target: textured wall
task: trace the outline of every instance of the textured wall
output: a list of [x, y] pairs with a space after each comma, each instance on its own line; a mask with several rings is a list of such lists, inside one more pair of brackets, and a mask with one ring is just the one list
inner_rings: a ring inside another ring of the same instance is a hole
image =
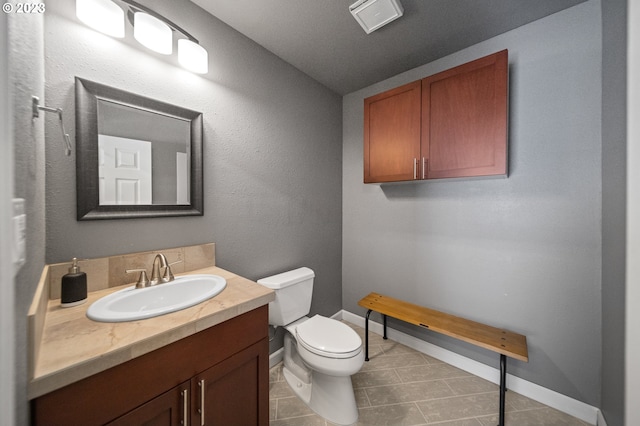
[[[602, 46], [600, 1], [592, 0], [349, 95], [343, 98], [343, 305], [346, 310], [363, 315], [356, 302], [370, 291], [377, 291], [420, 304], [519, 332], [528, 336], [530, 363], [510, 362], [509, 373], [598, 407], [600, 399], [601, 337], [601, 79]], [[363, 99], [376, 93], [506, 48], [510, 51], [510, 176], [506, 179], [467, 179], [404, 184], [363, 185]], [[395, 322], [392, 326], [497, 368], [497, 356], [482, 349]]]
[[45, 175], [44, 171], [45, 157], [44, 148], [45, 140], [44, 133], [45, 121], [49, 118], [41, 114], [40, 118], [32, 119], [31, 106], [31, 96], [38, 96], [44, 103], [44, 63], [43, 20], [42, 15], [9, 14], [10, 75], [13, 103], [14, 158], [15, 183], [14, 197], [25, 199], [26, 225], [26, 263], [18, 272], [15, 279], [15, 299], [16, 355], [16, 425], [28, 425], [27, 382], [27, 312], [44, 265], [45, 253]]
[[74, 0], [64, 0], [48, 6], [45, 20], [46, 42], [46, 92], [49, 103], [65, 110], [65, 124], [74, 139], [74, 76], [80, 77], [204, 113], [204, 217], [88, 221], [76, 222], [75, 158], [65, 158], [56, 122], [47, 125], [47, 246], [46, 259], [48, 263], [65, 261], [74, 256], [97, 257], [120, 253], [211, 242], [215, 242], [217, 263], [222, 267], [252, 279], [301, 266], [312, 267], [317, 274], [313, 311], [332, 314], [341, 309], [341, 98], [186, 0], [144, 2], [198, 38], [210, 54], [210, 71], [205, 77], [191, 74], [174, 65], [175, 59], [157, 55], [136, 43], [130, 34], [125, 40], [116, 40], [93, 31], [76, 19]]

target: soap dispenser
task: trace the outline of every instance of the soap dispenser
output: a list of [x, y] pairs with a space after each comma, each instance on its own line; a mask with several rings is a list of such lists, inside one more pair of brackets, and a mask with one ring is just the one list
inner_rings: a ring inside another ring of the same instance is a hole
[[80, 271], [77, 258], [72, 258], [72, 265], [69, 269], [69, 272], [62, 277], [61, 286], [61, 307], [70, 307], [79, 305], [85, 302], [87, 298], [87, 280], [86, 273]]

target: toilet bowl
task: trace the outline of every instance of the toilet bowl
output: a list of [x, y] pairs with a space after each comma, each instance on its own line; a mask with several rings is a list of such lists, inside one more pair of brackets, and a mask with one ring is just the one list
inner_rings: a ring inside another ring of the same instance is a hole
[[337, 320], [317, 315], [310, 318], [305, 315], [309, 314], [314, 272], [308, 268], [300, 268], [295, 270], [258, 280], [258, 283], [276, 290], [276, 300], [270, 303], [269, 310], [270, 325], [285, 327], [283, 375], [295, 394], [319, 415], [336, 424], [348, 425], [356, 422], [359, 417], [351, 380], [351, 376], [360, 370], [364, 362], [363, 342], [354, 330]]

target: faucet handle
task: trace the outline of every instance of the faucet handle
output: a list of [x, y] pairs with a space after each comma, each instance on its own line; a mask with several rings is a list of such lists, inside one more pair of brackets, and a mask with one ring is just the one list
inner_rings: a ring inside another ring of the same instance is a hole
[[147, 276], [146, 269], [132, 269], [124, 271], [128, 273], [140, 272], [140, 274], [137, 282], [135, 288], [138, 289], [143, 288], [148, 286], [150, 282]]
[[174, 280], [175, 278], [170, 267], [172, 265], [174, 265], [183, 261], [181, 260], [177, 260], [177, 261], [169, 263], [167, 265], [164, 272], [163, 279], [164, 282], [169, 282]]

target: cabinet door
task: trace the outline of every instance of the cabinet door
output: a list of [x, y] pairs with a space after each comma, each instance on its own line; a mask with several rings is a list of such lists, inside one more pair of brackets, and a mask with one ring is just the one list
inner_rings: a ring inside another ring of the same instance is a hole
[[508, 58], [507, 49], [497, 53], [442, 72], [422, 80], [422, 156], [421, 163], [426, 165], [423, 178], [440, 178], [507, 174], [507, 136]]
[[196, 376], [191, 382], [193, 395], [197, 398], [194, 405], [195, 410], [192, 415], [192, 424], [203, 426], [237, 426], [268, 425], [269, 421], [268, 392], [268, 342], [266, 341], [252, 345], [213, 367]]
[[418, 178], [418, 160], [420, 156], [420, 142], [421, 82], [417, 81], [365, 99], [364, 104], [364, 183], [402, 181], [412, 180]]
[[107, 424], [109, 426], [128, 426], [132, 425], [147, 426], [189, 426], [188, 417], [190, 410], [189, 402], [190, 382], [187, 382], [155, 398], [134, 410]]

